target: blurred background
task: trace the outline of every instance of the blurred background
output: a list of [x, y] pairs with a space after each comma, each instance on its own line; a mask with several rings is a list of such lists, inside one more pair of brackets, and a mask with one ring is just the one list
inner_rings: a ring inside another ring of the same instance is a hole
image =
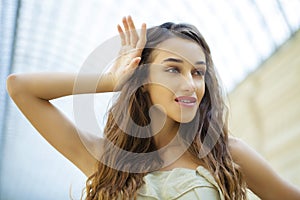
[[[122, 17], [131, 14], [138, 28], [143, 21], [147, 23], [148, 27], [169, 21], [191, 23], [198, 27], [210, 46], [213, 58], [228, 95], [231, 109], [230, 120], [230, 127], [232, 134], [243, 139], [265, 157], [272, 166], [281, 176], [300, 187], [300, 104], [300, 31], [300, 0], [193, 0], [160, 0], [144, 1], [134, 0], [128, 1], [114, 0], [108, 1], [90, 0], [0, 0], [0, 129], [0, 200], [31, 199], [51, 200], [56, 199], [79, 199], [85, 184], [86, 177], [66, 159], [50, 146], [32, 127], [7, 95], [5, 81], [8, 74], [18, 72], [43, 72], [48, 71], [77, 72], [90, 53], [105, 41], [117, 35], [116, 25], [121, 22]], [[107, 96], [100, 94], [95, 104], [99, 126], [103, 126], [103, 117], [108, 103]], [[66, 97], [53, 102], [73, 120], [72, 98]], [[256, 199], [254, 194], [250, 199]]]

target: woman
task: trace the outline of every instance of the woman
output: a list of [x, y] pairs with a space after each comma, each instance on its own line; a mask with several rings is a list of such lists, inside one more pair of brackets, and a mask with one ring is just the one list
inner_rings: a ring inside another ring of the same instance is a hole
[[[118, 26], [122, 47], [118, 58], [108, 72], [98, 77], [94, 74], [81, 76], [79, 82], [76, 74], [49, 73], [45, 74], [13, 74], [8, 77], [7, 84], [9, 94], [26, 117], [47, 141], [81, 170], [88, 178], [86, 185], [86, 199], [134, 199], [246, 199], [246, 186], [263, 199], [300, 199], [300, 193], [298, 189], [290, 185], [277, 176], [264, 160], [240, 140], [228, 136], [226, 109], [207, 43], [196, 28], [190, 25], [167, 23], [148, 29], [143, 23], [139, 37], [131, 17], [123, 18], [124, 31]], [[81, 131], [48, 101], [72, 94], [112, 92], [117, 90], [120, 94], [109, 111], [104, 133], [105, 137], [99, 141]], [[90, 85], [100, 79], [95, 90]], [[79, 84], [80, 89], [73, 86]]]

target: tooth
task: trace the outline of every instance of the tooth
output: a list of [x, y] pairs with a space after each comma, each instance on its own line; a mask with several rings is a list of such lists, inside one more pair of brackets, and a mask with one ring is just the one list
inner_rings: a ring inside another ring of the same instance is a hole
[[187, 103], [191, 103], [190, 102], [189, 100], [181, 100], [181, 102]]

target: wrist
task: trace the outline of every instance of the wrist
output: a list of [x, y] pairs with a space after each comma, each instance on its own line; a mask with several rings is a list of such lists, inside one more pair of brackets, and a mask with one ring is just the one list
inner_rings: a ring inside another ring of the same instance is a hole
[[110, 72], [102, 74], [98, 82], [96, 91], [97, 93], [106, 92], [113, 92], [115, 88], [115, 85], [116, 81], [114, 75]]

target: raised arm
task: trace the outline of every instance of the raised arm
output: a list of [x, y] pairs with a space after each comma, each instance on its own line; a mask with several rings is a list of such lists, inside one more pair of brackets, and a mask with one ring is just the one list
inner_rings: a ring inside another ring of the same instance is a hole
[[[93, 167], [96, 162], [96, 158], [90, 154], [83, 144], [80, 138], [85, 138], [86, 142], [90, 141], [91, 142], [95, 141], [95, 138], [88, 138], [88, 135], [83, 133], [76, 129], [75, 125], [59, 110], [48, 100], [50, 100], [64, 96], [71, 95], [73, 90], [73, 86], [76, 78], [76, 74], [56, 73], [36, 73], [34, 74], [13, 74], [8, 77], [7, 82], [7, 88], [10, 95], [13, 100], [25, 116], [41, 135], [55, 148], [78, 167], [84, 174], [89, 175], [94, 171]], [[110, 87], [110, 83], [108, 80], [102, 81], [102, 85], [99, 85], [99, 91], [105, 91]], [[91, 90], [88, 86], [90, 80], [87, 76], [86, 87], [86, 93], [91, 92]]]
[[[7, 89], [12, 99], [25, 116], [36, 129], [48, 142], [81, 170], [85, 175], [90, 176], [96, 170], [95, 165], [98, 159], [94, 156], [99, 153], [94, 154], [87, 150], [85, 146], [90, 144], [92, 147], [101, 145], [101, 139], [92, 137], [90, 134], [87, 134], [80, 130], [57, 108], [49, 101], [57, 98], [70, 95], [77, 94], [108, 92], [116, 90], [122, 82], [128, 78], [139, 62], [140, 50], [143, 46], [145, 42], [145, 36], [139, 37], [129, 32], [136, 32], [131, 17], [123, 18], [123, 24], [125, 28], [125, 34], [119, 25], [118, 28], [122, 41], [122, 49], [131, 45], [130, 54], [126, 54], [124, 51], [120, 52], [120, 56], [110, 70], [105, 74], [100, 76], [91, 74], [80, 75], [80, 81], [76, 83], [77, 74], [63, 73], [45, 73], [23, 74], [12, 74], [7, 79]], [[80, 84], [80, 90], [74, 90], [74, 83]], [[146, 34], [146, 30], [145, 25], [143, 25], [141, 34]], [[136, 38], [135, 43], [132, 42], [130, 38]], [[94, 84], [98, 82], [96, 89]], [[84, 146], [82, 139], [86, 142]]]
[[233, 158], [241, 167], [246, 179], [249, 188], [258, 196], [263, 200], [283, 200], [281, 199], [290, 200], [300, 200], [300, 189], [292, 185], [280, 177], [263, 158], [244, 142], [242, 140], [235, 138], [230, 138], [229, 140], [230, 150], [232, 154]]

